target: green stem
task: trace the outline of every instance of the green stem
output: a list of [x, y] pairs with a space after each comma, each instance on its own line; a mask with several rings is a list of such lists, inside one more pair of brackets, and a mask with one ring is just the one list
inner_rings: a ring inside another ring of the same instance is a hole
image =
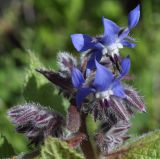
[[86, 114], [82, 112], [81, 115], [81, 121], [80, 132], [84, 133], [85, 135], [86, 133], [87, 140], [85, 140], [80, 144], [82, 145], [80, 145], [86, 159], [96, 159], [92, 145], [89, 139], [89, 136], [87, 131], [86, 120], [87, 114]]

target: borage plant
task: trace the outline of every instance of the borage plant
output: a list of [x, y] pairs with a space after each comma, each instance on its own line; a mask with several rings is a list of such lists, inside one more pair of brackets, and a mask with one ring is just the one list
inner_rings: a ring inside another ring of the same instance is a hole
[[[135, 48], [135, 40], [128, 35], [137, 24], [140, 16], [140, 7], [139, 5], [128, 14], [128, 27], [120, 27], [110, 20], [103, 17], [104, 35], [93, 37], [83, 34], [72, 34], [71, 36], [72, 42], [77, 51], [80, 52], [81, 56], [80, 60], [65, 52], [58, 53], [57, 58], [59, 67], [59, 71], [48, 70], [43, 68], [36, 68], [36, 71], [45, 77], [59, 89], [59, 93], [69, 100], [70, 105], [67, 111], [67, 116], [65, 117], [53, 110], [31, 102], [25, 104], [12, 107], [8, 112], [8, 115], [12, 122], [16, 127], [16, 131], [19, 133], [23, 133], [29, 140], [31, 145], [35, 145], [35, 149], [38, 153], [33, 152], [30, 154], [20, 155], [25, 158], [31, 158], [38, 155], [38, 158], [65, 158], [63, 159], [80, 158], [92, 159], [101, 158], [107, 156], [107, 158], [113, 158], [115, 157], [124, 158], [128, 155], [128, 159], [133, 150], [136, 154], [134, 143], [126, 147], [120, 145], [129, 138], [128, 131], [131, 126], [130, 120], [136, 112], [146, 112], [144, 103], [141, 97], [135, 89], [124, 82], [133, 78], [129, 74], [131, 63], [129, 56], [124, 57], [119, 51], [124, 47]], [[87, 117], [89, 114], [92, 116], [97, 126], [97, 130], [93, 132], [94, 136], [88, 133], [87, 128]], [[76, 149], [80, 151], [82, 155], [72, 149]], [[140, 145], [138, 140], [136, 149]], [[144, 140], [144, 138], [140, 138], [139, 140]], [[130, 158], [138, 158], [133, 156]]]

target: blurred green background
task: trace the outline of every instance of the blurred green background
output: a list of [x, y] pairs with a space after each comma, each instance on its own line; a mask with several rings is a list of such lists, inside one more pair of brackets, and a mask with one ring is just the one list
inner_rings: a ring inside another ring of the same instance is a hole
[[13, 146], [17, 153], [27, 150], [27, 140], [21, 135], [16, 134], [12, 126], [6, 116], [6, 110], [14, 105], [25, 102], [25, 100], [22, 95], [26, 72], [29, 61], [28, 49], [32, 50], [46, 66], [52, 68], [56, 67], [56, 55], [58, 51], [68, 51], [76, 54], [75, 50], [71, 43], [70, 34], [79, 32], [91, 35], [95, 35], [103, 33], [103, 28], [101, 19], [103, 15], [124, 27], [127, 23], [127, 13], [139, 3], [141, 3], [141, 18], [137, 27], [133, 30], [131, 34], [137, 40], [137, 47], [131, 50], [126, 48], [121, 51], [122, 55], [130, 54], [132, 62], [131, 74], [135, 76], [135, 80], [130, 83], [141, 93], [147, 106], [147, 113], [143, 114], [137, 114], [133, 120], [131, 134], [141, 134], [159, 127], [160, 119], [160, 9], [159, 11], [160, 1], [156, 0], [148, 0], [144, 1], [130, 0], [132, 1], [124, 0], [123, 1], [117, 0], [44, 0], [28, 0], [24, 1], [18, 0], [0, 0], [0, 133], [4, 134]]

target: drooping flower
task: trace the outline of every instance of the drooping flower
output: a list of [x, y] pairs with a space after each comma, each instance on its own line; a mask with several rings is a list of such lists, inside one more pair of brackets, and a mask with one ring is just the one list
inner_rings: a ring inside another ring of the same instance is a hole
[[123, 46], [129, 47], [131, 48], [135, 47], [134, 40], [134, 39], [128, 36], [130, 32], [137, 24], [139, 20], [140, 14], [140, 8], [139, 4], [136, 8], [131, 11], [128, 15], [128, 25], [126, 28], [122, 28], [112, 21], [103, 17], [102, 19], [104, 27], [104, 34], [101, 36], [97, 37], [93, 37], [83, 34], [72, 34], [71, 36], [72, 42], [74, 46], [78, 52], [85, 52], [89, 50], [91, 55], [90, 56], [88, 63], [88, 68], [92, 68], [95, 67], [94, 59], [97, 58], [95, 59], [99, 62], [104, 54], [106, 54], [111, 57], [115, 61], [117, 60], [117, 56], [119, 56], [119, 49], [123, 48]]

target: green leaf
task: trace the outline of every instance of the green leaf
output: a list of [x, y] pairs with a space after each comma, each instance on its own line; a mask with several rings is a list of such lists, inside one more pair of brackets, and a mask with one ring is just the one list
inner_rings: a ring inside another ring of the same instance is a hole
[[109, 155], [107, 159], [114, 159], [118, 157], [120, 157], [117, 159], [160, 159], [160, 130], [155, 130], [157, 131], [151, 132], [140, 137], [133, 141], [130, 141], [130, 143], [123, 147], [119, 150], [115, 152], [114, 152], [110, 155]]
[[7, 140], [4, 136], [0, 135], [0, 158], [5, 158], [10, 157], [14, 155], [15, 155], [15, 154], [14, 150], [12, 146]]
[[50, 137], [46, 139], [45, 142], [44, 146], [42, 146], [41, 153], [41, 158], [44, 159], [84, 159], [84, 158], [80, 153], [76, 152], [77, 151], [73, 149], [69, 147], [68, 147], [67, 143], [60, 140], [56, 138], [55, 138]]
[[34, 70], [37, 68], [44, 68], [44, 67], [39, 60], [34, 54], [30, 52], [30, 63], [28, 71], [26, 78], [23, 94], [26, 101], [29, 102], [33, 102], [38, 103], [45, 106], [49, 106], [53, 108], [55, 110], [63, 114], [65, 114], [65, 108], [63, 104], [63, 101], [62, 96], [58, 95], [58, 92], [54, 85], [52, 84], [45, 78]]

